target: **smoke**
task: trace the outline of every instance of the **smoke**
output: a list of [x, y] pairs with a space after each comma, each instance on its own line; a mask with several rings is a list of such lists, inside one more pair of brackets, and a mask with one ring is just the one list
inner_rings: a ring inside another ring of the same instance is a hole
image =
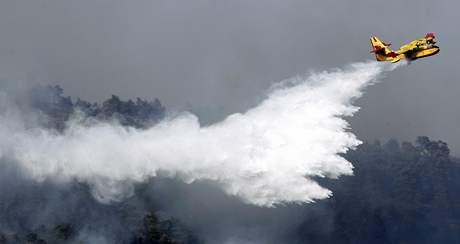
[[133, 194], [133, 185], [158, 175], [176, 178], [188, 183], [203, 180], [211, 180], [228, 194], [240, 197], [245, 202], [261, 206], [272, 206], [285, 203], [305, 203], [328, 197], [333, 193], [315, 182], [314, 177], [336, 177], [352, 174], [353, 165], [340, 155], [362, 143], [350, 131], [349, 125], [344, 117], [351, 116], [359, 109], [351, 103], [361, 96], [364, 88], [374, 83], [381, 74], [396, 67], [374, 62], [354, 63], [344, 69], [310, 74], [304, 77], [297, 77], [281, 82], [273, 87], [265, 100], [245, 113], [232, 114], [223, 121], [203, 128], [195, 115], [188, 113], [171, 116], [151, 128], [145, 129], [128, 128], [115, 123], [93, 121], [89, 123], [75, 115], [64, 132], [60, 133], [23, 123], [21, 116], [14, 112], [5, 92], [0, 98], [5, 106], [0, 109], [0, 158], [13, 159], [28, 176], [37, 181], [51, 180], [59, 182], [75, 180], [88, 183], [95, 198], [104, 203], [121, 200]]

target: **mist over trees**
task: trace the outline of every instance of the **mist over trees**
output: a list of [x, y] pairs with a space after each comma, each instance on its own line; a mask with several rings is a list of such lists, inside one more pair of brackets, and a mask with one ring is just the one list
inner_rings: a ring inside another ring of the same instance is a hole
[[[421, 136], [416, 139], [414, 143], [391, 140], [387, 142], [366, 142], [344, 156], [354, 165], [354, 176], [341, 177], [337, 180], [319, 179], [320, 183], [333, 191], [332, 198], [301, 206], [278, 206], [293, 212], [303, 209], [300, 223], [280, 220], [277, 224], [280, 230], [279, 239], [273, 239], [271, 243], [460, 243], [460, 160], [453, 158], [446, 143]], [[79, 182], [64, 185], [50, 180], [38, 183], [29, 179], [6, 158], [0, 158], [0, 243], [131, 243], [135, 244], [204, 243], [211, 226], [193, 224], [194, 220], [185, 222], [168, 211], [167, 205], [176, 204], [174, 197], [166, 196], [187, 188], [169, 187], [163, 195], [155, 195], [152, 187], [163, 184], [160, 180], [152, 179], [136, 186], [135, 195], [119, 203], [101, 204], [94, 199], [87, 184]], [[140, 129], [153, 125], [165, 117], [166, 109], [157, 98], [152, 101], [140, 99], [125, 101], [114, 95], [101, 103], [92, 103], [79, 99], [74, 100], [65, 96], [62, 88], [58, 86], [39, 86], [30, 90], [28, 105], [41, 116], [44, 127], [62, 132], [73, 118], [78, 117], [88, 120], [115, 122]], [[276, 213], [272, 208], [261, 209], [261, 215], [268, 215]], [[225, 222], [225, 215], [217, 215], [222, 219], [216, 220], [216, 225]], [[241, 219], [240, 223], [251, 227], [246, 219]], [[200, 200], [208, 201], [213, 204], [210, 198]], [[226, 229], [221, 229], [223, 236]]]
[[407, 142], [399, 143], [393, 139], [383, 144], [378, 141], [371, 143], [364, 143], [355, 151], [350, 152], [345, 156], [355, 165], [354, 176], [343, 177], [337, 181], [328, 181], [324, 183], [335, 193], [331, 198], [321, 202], [332, 222], [331, 232], [316, 231], [315, 219], [308, 219], [298, 230], [303, 240], [315, 243], [460, 243], [460, 198], [458, 194], [460, 183], [460, 166], [457, 160], [451, 158], [446, 143], [432, 140], [423, 136], [417, 138], [414, 144]]
[[114, 120], [122, 125], [135, 127], [138, 128], [147, 127], [157, 122], [165, 116], [165, 108], [157, 98], [152, 101], [147, 101], [137, 97], [135, 101], [131, 100], [122, 101], [118, 96], [113, 95], [101, 103], [92, 103], [78, 98], [74, 103], [70, 97], [64, 96], [64, 90], [59, 86], [37, 86], [30, 90], [30, 102], [29, 106], [36, 109], [40, 112], [46, 115], [47, 121], [46, 127], [59, 130], [63, 130], [66, 123], [74, 113], [78, 112], [83, 113], [84, 118], [96, 119], [100, 121], [110, 121]]

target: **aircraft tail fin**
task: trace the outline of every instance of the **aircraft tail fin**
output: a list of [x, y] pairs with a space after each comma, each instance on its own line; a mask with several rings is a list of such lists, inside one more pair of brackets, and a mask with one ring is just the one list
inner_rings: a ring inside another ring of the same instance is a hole
[[377, 37], [373, 36], [370, 39], [373, 50], [372, 49], [371, 53], [375, 53], [376, 59], [378, 61], [391, 61], [396, 60], [395, 62], [399, 61], [401, 59], [398, 54], [394, 52], [389, 48], [387, 47], [391, 45], [392, 44], [387, 44], [380, 41]]

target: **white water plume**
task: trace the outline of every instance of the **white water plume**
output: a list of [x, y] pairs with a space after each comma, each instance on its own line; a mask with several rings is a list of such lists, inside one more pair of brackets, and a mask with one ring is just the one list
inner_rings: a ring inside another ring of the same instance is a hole
[[284, 203], [304, 203], [329, 197], [332, 191], [322, 187], [311, 178], [315, 176], [335, 178], [339, 176], [352, 174], [353, 165], [340, 156], [361, 143], [349, 130], [349, 125], [344, 118], [352, 115], [359, 109], [351, 103], [361, 96], [364, 88], [374, 82], [385, 71], [391, 69], [387, 65], [374, 62], [353, 64], [342, 70], [312, 74], [306, 77], [298, 77], [282, 82], [274, 87], [266, 99], [257, 106], [244, 113], [231, 115], [221, 122], [202, 128], [195, 115], [188, 113], [165, 120], [148, 129], [135, 129], [102, 122], [88, 126], [76, 121], [70, 122], [68, 128], [62, 133], [54, 133], [45, 129], [28, 129], [15, 121], [10, 113], [0, 112], [0, 157], [12, 158], [27, 174], [38, 181], [48, 179], [68, 181], [75, 180], [86, 182], [92, 186], [94, 196], [104, 202], [120, 200], [132, 193], [133, 184], [159, 174], [176, 177], [186, 182], [201, 180], [212, 180], [228, 194], [238, 196], [246, 202], [262, 206], [271, 206]]

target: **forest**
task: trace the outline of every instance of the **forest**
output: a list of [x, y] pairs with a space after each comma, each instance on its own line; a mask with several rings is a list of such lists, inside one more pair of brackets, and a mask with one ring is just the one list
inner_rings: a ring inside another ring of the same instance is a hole
[[[278, 206], [296, 211], [300, 208], [309, 210], [300, 212], [300, 220], [286, 229], [274, 243], [460, 243], [460, 160], [452, 156], [448, 146], [445, 142], [419, 135], [413, 142], [402, 142], [395, 140], [366, 142], [344, 155], [354, 166], [354, 175], [341, 177], [337, 179], [316, 179], [324, 186], [332, 190], [333, 196], [328, 199], [300, 206]], [[210, 242], [205, 229], [193, 225], [193, 221], [185, 221], [166, 210], [165, 203], [158, 200], [161, 196], [152, 196], [151, 184], [165, 184], [155, 179], [136, 185], [136, 195], [119, 203], [105, 204], [97, 202], [92, 196], [88, 185], [82, 182], [60, 185], [50, 181], [36, 182], [27, 178], [5, 158], [0, 159], [0, 243], [123, 243], [148, 244], [185, 243], [198, 244]], [[146, 100], [139, 98], [132, 100], [124, 100], [114, 95], [99, 104], [65, 96], [62, 88], [58, 86], [37, 86], [29, 91], [27, 105], [40, 115], [42, 126], [60, 133], [65, 130], [69, 120], [78, 115], [86, 120], [107, 121], [119, 123], [125, 126], [141, 129], [154, 125], [166, 116], [167, 110], [158, 99]], [[166, 204], [173, 204], [174, 198], [169, 197]], [[271, 210], [263, 210], [268, 214]]]

